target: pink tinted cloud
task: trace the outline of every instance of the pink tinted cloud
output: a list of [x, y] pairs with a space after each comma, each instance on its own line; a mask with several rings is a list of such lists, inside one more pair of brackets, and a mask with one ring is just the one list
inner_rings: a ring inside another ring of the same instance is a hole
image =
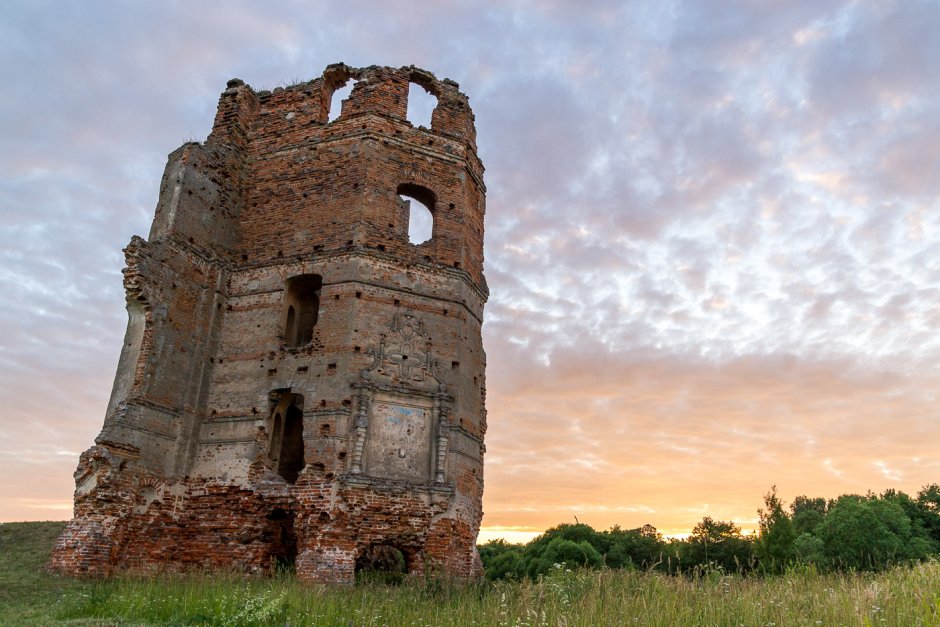
[[489, 423], [485, 525], [538, 529], [577, 517], [596, 526], [653, 524], [680, 533], [706, 515], [752, 521], [762, 493], [776, 482], [785, 497], [897, 487], [911, 491], [936, 478], [938, 459], [924, 444], [936, 441], [937, 296], [940, 179], [931, 175], [937, 154], [936, 6], [930, 3], [795, 2], [774, 5], [694, 2], [570, 4], [551, 2], [405, 4], [393, 9], [376, 2], [319, 10], [277, 2], [264, 9], [237, 2], [224, 11], [123, 6], [106, 11], [3, 7], [0, 21], [8, 88], [0, 102], [0, 213], [0, 329], [0, 401], [12, 409], [0, 419], [0, 464], [7, 483], [0, 483], [0, 519], [44, 518], [69, 501], [76, 453], [88, 446], [100, 426], [123, 328], [120, 250], [132, 233], [146, 234], [165, 155], [185, 139], [205, 137], [225, 79], [238, 75], [260, 88], [312, 77], [329, 62], [415, 64], [460, 81], [477, 115], [480, 152], [488, 171], [487, 274], [492, 292], [485, 328], [489, 367]]

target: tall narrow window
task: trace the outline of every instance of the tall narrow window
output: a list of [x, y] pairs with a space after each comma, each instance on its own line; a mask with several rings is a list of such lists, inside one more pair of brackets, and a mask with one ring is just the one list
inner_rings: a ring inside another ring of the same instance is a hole
[[433, 227], [435, 200], [435, 194], [426, 188], [413, 184], [403, 184], [398, 187], [398, 194], [402, 202], [407, 204], [408, 226], [408, 239], [411, 244], [421, 244], [431, 239], [433, 235]]
[[303, 420], [303, 409], [304, 399], [302, 395], [284, 391], [276, 394], [276, 403], [270, 419], [270, 436], [268, 454], [272, 469], [289, 483], [295, 483], [304, 465]]
[[288, 346], [293, 347], [298, 347], [306, 345], [312, 340], [314, 327], [317, 323], [322, 283], [321, 275], [300, 275], [289, 279], [286, 283], [283, 320], [283, 335]]

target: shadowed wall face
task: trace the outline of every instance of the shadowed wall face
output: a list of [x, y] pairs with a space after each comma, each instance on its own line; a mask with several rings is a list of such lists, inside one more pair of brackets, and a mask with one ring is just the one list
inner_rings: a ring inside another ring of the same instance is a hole
[[[130, 320], [109, 409], [95, 445], [83, 454], [76, 475], [75, 516], [56, 547], [51, 565], [62, 571], [107, 573], [117, 569], [173, 563], [266, 569], [273, 563], [295, 562], [299, 577], [319, 581], [351, 582], [358, 564], [372, 563], [376, 546], [395, 553], [409, 573], [421, 574], [429, 564], [457, 578], [476, 578], [481, 570], [474, 546], [482, 514], [485, 360], [481, 338], [482, 310], [489, 293], [482, 273], [484, 192], [471, 111], [457, 84], [413, 67], [356, 69], [336, 63], [315, 81], [258, 93], [235, 78], [221, 96], [213, 130], [205, 144], [188, 143], [170, 155], [149, 241], [135, 237], [126, 250], [125, 284]], [[417, 85], [437, 99], [429, 128], [415, 126], [405, 118], [410, 85]], [[410, 209], [403, 197], [419, 201], [430, 215], [430, 238], [409, 242]], [[330, 115], [332, 93], [350, 81], [356, 82], [338, 117]]]

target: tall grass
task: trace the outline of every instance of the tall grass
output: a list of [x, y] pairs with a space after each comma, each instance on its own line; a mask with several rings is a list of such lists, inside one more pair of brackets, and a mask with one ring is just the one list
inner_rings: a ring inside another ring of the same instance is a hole
[[[107, 580], [89, 581], [56, 577], [41, 571], [34, 541], [24, 573], [0, 569], [0, 590], [9, 590], [15, 579], [24, 576], [41, 590], [18, 588], [18, 594], [0, 593], [0, 624], [107, 624], [206, 625], [686, 625], [940, 625], [940, 562], [934, 561], [874, 574], [820, 574], [810, 568], [766, 578], [726, 575], [717, 570], [686, 578], [651, 572], [619, 571], [574, 571], [558, 566], [537, 582], [500, 582], [459, 587], [437, 581], [409, 580], [399, 586], [364, 585], [349, 588], [303, 585], [287, 574], [263, 578], [214, 573], [154, 576], [123, 576]], [[6, 558], [24, 552], [0, 524], [0, 553]]]

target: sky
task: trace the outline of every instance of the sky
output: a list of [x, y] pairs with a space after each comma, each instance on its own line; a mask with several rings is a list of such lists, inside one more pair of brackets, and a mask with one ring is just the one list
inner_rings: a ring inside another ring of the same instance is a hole
[[601, 529], [652, 524], [668, 535], [684, 534], [706, 515], [753, 530], [763, 495], [775, 484], [782, 499], [899, 489], [913, 494], [940, 475], [940, 2], [915, 0], [508, 1], [176, 2], [8, 0], [0, 4], [0, 427], [0, 521], [62, 519], [70, 517], [74, 467], [101, 427], [125, 328], [121, 250], [134, 234], [148, 234], [167, 153], [209, 133], [219, 95], [234, 76], [261, 90], [316, 78], [329, 63], [422, 67], [459, 82], [476, 115], [479, 153], [486, 168], [485, 270], [491, 292], [482, 333], [489, 361], [483, 535], [520, 541], [556, 524], [580, 521]]

